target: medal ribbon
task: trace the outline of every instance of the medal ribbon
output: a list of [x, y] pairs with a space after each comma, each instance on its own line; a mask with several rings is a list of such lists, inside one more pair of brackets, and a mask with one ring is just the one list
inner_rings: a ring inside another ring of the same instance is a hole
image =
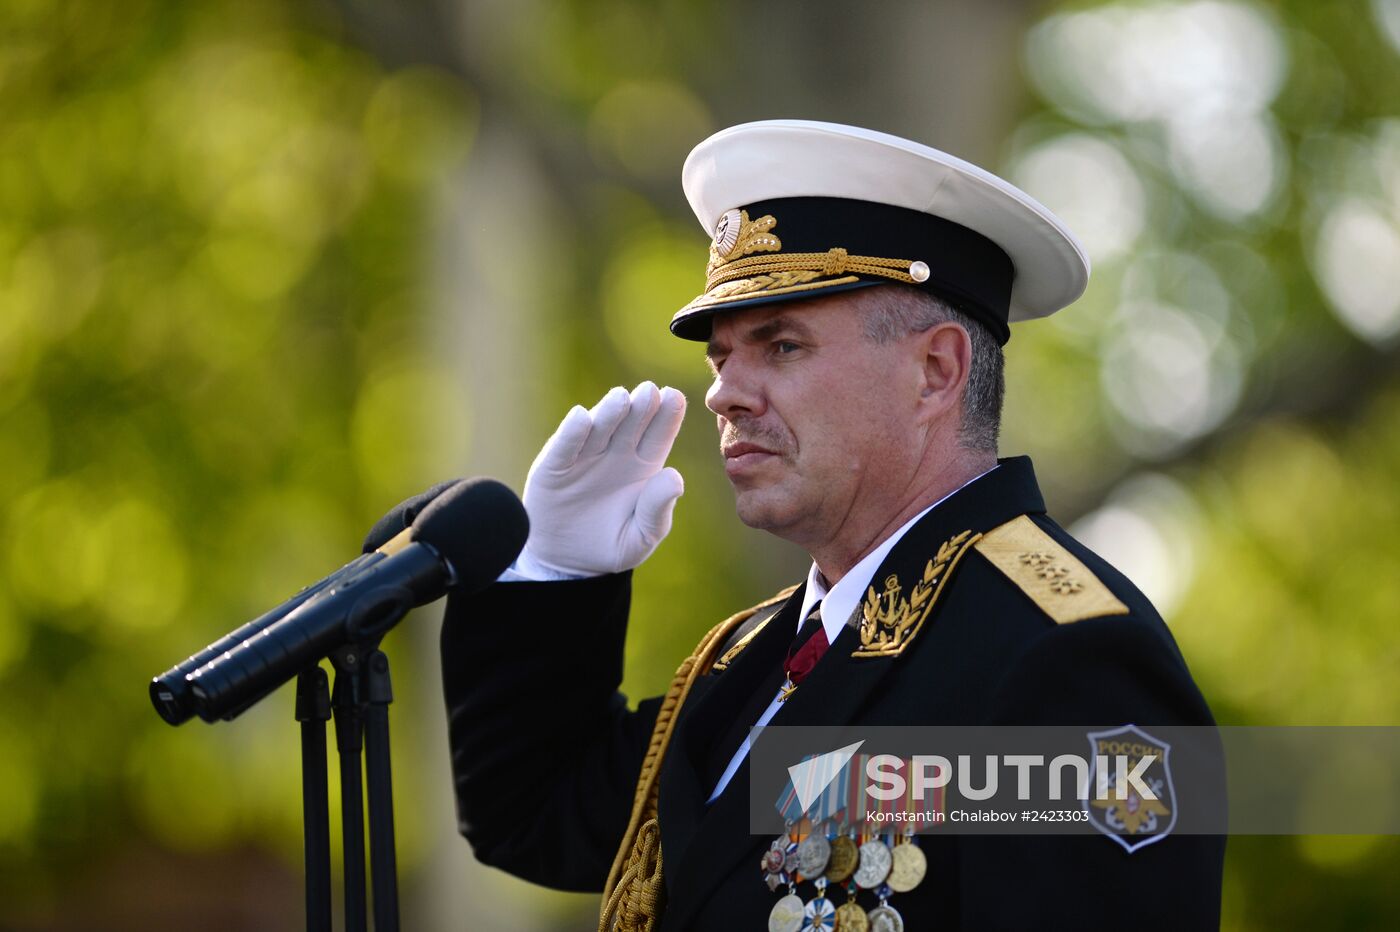
[[[830, 820], [847, 805], [848, 787], [852, 779], [852, 762], [833, 775], [829, 768], [811, 766], [799, 767], [799, 778], [795, 781], [791, 774], [775, 805], [776, 809], [786, 822], [797, 823], [805, 817], [817, 826]], [[800, 764], [805, 764], [824, 755], [813, 754], [804, 757]], [[816, 795], [805, 811], [801, 804], [801, 799]]]

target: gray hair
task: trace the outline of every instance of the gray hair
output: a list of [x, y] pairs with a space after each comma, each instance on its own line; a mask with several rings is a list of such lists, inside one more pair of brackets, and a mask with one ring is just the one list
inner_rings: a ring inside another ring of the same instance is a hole
[[1001, 345], [990, 330], [939, 297], [909, 286], [894, 284], [864, 289], [865, 309], [864, 334], [875, 343], [888, 344], [913, 333], [922, 332], [940, 323], [953, 322], [968, 334], [971, 345], [971, 366], [963, 397], [963, 413], [958, 437], [966, 449], [996, 453], [1004, 395], [1004, 357]]

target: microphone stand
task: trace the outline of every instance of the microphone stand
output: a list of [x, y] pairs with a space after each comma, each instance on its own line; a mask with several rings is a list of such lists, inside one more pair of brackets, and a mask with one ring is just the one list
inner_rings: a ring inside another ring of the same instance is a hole
[[352, 646], [332, 655], [331, 660], [336, 672], [332, 696], [340, 774], [343, 863], [343, 883], [345, 926], [346, 932], [367, 932], [365, 893], [364, 828], [361, 752], [363, 745], [363, 684], [358, 672], [360, 660]]
[[299, 674], [296, 691], [296, 720], [301, 723], [301, 740], [306, 888], [305, 893], [308, 932], [331, 932], [330, 860], [327, 773], [326, 723], [331, 717], [331, 701], [326, 672], [317, 665]]
[[297, 720], [302, 723], [303, 796], [304, 801], [307, 932], [331, 932], [329, 848], [325, 722], [334, 716], [340, 772], [345, 926], [347, 932], [367, 932], [364, 823], [364, 789], [368, 789], [372, 900], [375, 932], [398, 932], [399, 922], [388, 709], [393, 697], [387, 656], [379, 648], [378, 638], [337, 649], [330, 657], [335, 673], [334, 689], [327, 695], [325, 672], [318, 666], [303, 672], [298, 679]]
[[387, 656], [376, 648], [368, 657], [363, 669], [367, 682], [368, 711], [365, 736], [374, 917], [375, 932], [398, 932], [399, 920], [388, 707], [393, 697]]

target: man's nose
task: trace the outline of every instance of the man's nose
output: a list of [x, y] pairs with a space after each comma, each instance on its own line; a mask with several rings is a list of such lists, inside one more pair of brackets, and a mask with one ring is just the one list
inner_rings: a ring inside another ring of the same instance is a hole
[[744, 417], [759, 417], [766, 411], [766, 400], [756, 374], [746, 361], [734, 354], [726, 360], [721, 371], [716, 374], [705, 398], [706, 406], [717, 415], [731, 421]]

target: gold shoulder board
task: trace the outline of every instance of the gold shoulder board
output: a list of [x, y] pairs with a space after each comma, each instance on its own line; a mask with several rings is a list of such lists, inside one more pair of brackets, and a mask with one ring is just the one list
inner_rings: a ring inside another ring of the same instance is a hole
[[1101, 616], [1128, 614], [1129, 610], [1085, 565], [1040, 528], [1027, 515], [1022, 515], [981, 536], [974, 547], [1032, 599], [1036, 605], [1059, 625]]
[[[776, 612], [773, 612], [753, 627], [731, 646], [714, 663], [710, 669], [718, 672], [725, 670], [766, 626]], [[796, 584], [783, 590], [774, 596], [729, 618], [723, 623], [726, 630], [735, 630], [754, 615], [764, 609], [785, 601], [797, 589]]]

